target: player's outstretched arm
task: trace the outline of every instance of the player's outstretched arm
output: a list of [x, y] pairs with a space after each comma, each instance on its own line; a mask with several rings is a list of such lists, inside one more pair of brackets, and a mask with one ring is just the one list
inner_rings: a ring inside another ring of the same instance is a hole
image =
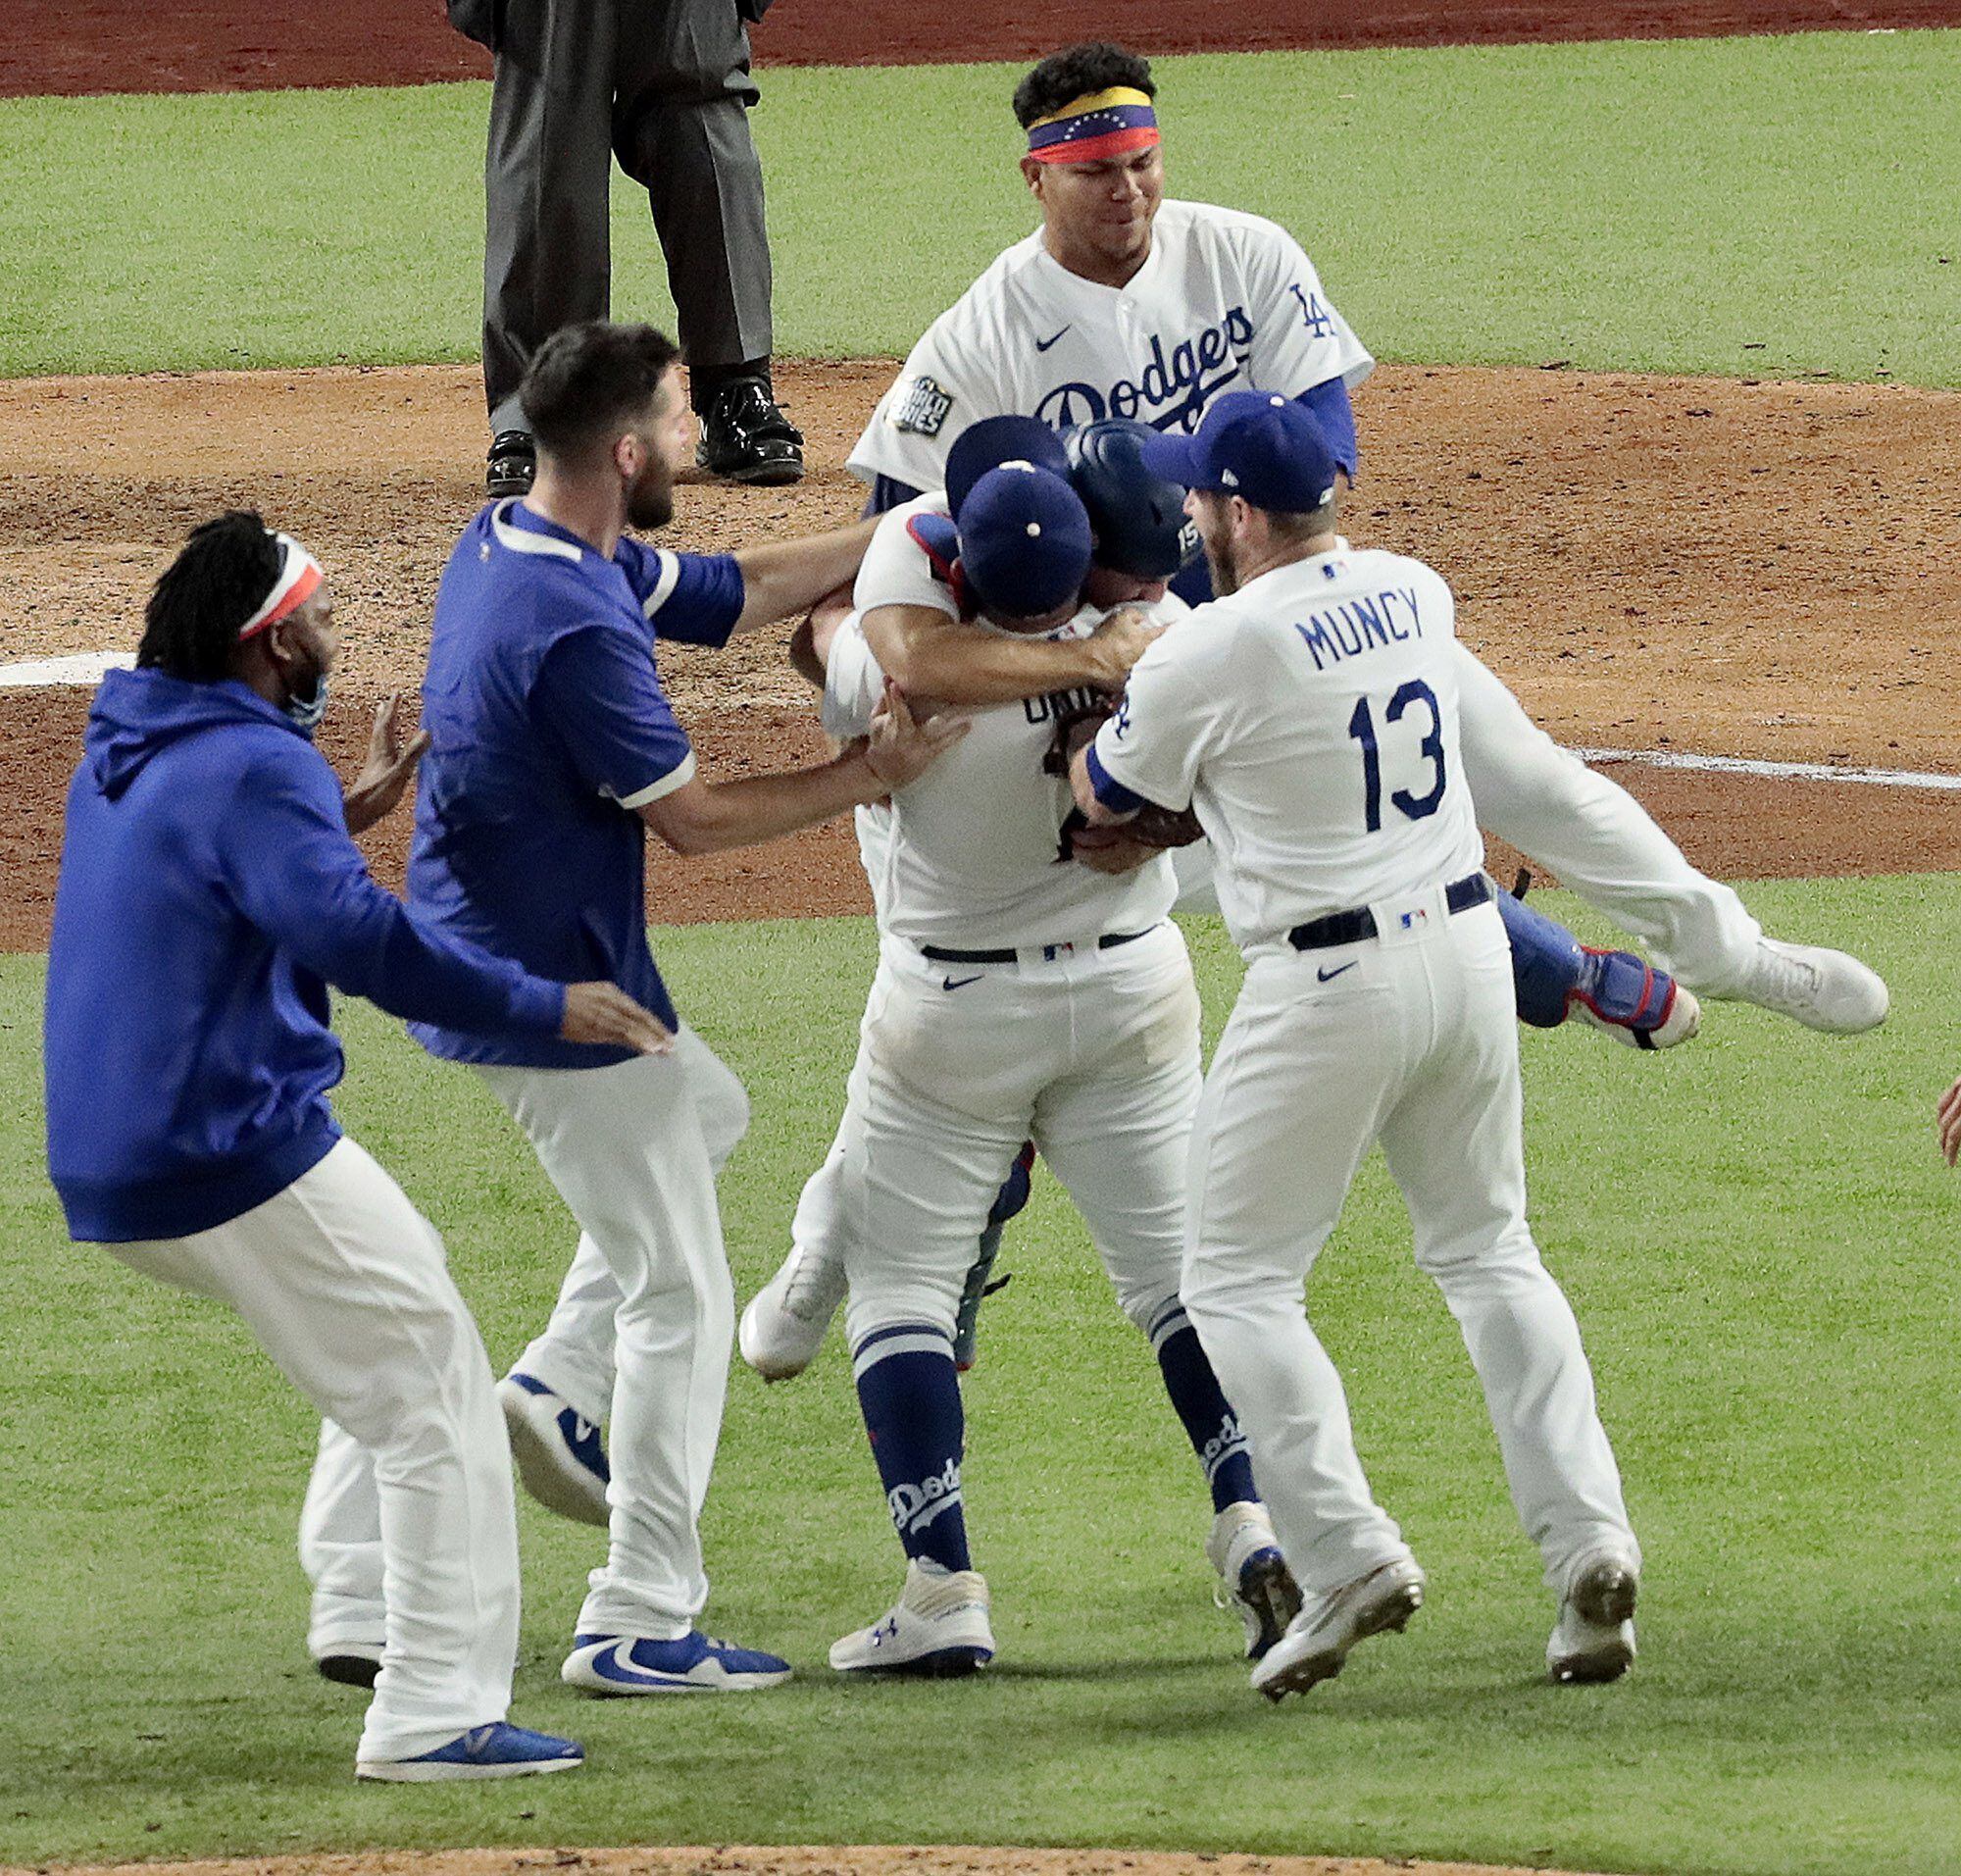
[[873, 720], [871, 734], [829, 762], [807, 769], [715, 784], [695, 778], [636, 810], [666, 845], [682, 854], [702, 854], [762, 842], [824, 821], [854, 806], [876, 801], [915, 780], [968, 731], [967, 722], [944, 717], [916, 720], [898, 687], [888, 685], [885, 700]]
[[362, 771], [344, 788], [344, 808], [348, 833], [358, 835], [381, 820], [399, 803], [430, 739], [427, 732], [420, 730], [404, 744], [399, 732], [400, 694], [387, 695], [377, 711]]
[[1722, 993], [1762, 933], [1733, 889], [1699, 873], [1639, 803], [1620, 786], [1589, 768], [1535, 726], [1503, 683], [1461, 643], [1455, 648], [1459, 683], [1460, 736], [1468, 781], [1481, 825], [1552, 870], [1563, 884], [1671, 960], [1677, 974], [1697, 989]]
[[926, 607], [884, 605], [863, 613], [865, 637], [880, 667], [908, 692], [952, 704], [977, 706], [1021, 700], [1061, 689], [1090, 687], [1117, 690], [1157, 632], [1129, 607], [1112, 614], [1091, 635], [1068, 641], [1022, 636], [960, 621]]
[[743, 549], [734, 556], [744, 582], [743, 605], [732, 633], [740, 634], [792, 615], [806, 614], [822, 599], [854, 579], [877, 525], [874, 519], [832, 532]]

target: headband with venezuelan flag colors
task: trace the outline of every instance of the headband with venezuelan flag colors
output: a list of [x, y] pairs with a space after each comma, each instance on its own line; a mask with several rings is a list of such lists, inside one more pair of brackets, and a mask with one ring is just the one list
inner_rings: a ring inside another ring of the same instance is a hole
[[1151, 97], [1135, 87], [1117, 86], [1079, 97], [1030, 127], [1030, 154], [1040, 163], [1089, 163], [1157, 146], [1160, 137]]
[[280, 553], [280, 570], [271, 592], [239, 629], [239, 640], [249, 639], [291, 615], [315, 593], [323, 583], [324, 573], [315, 557], [291, 536], [278, 532], [273, 534]]

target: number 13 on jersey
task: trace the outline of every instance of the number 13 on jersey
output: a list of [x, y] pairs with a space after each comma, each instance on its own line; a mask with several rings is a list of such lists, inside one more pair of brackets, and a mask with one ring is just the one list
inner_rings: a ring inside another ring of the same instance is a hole
[[[1435, 695], [1425, 682], [1412, 680], [1399, 686], [1388, 699], [1383, 714], [1385, 730], [1397, 732], [1391, 738], [1392, 754], [1399, 753], [1403, 739], [1413, 735], [1427, 715], [1428, 725], [1415, 742], [1414, 756], [1427, 767], [1428, 787], [1420, 793], [1407, 786], [1390, 791], [1389, 804], [1410, 821], [1420, 821], [1437, 812], [1447, 787], [1447, 760], [1441, 731], [1441, 715]], [[1370, 698], [1365, 695], [1358, 699], [1348, 724], [1348, 735], [1361, 744], [1365, 829], [1378, 833], [1383, 825], [1383, 747]]]

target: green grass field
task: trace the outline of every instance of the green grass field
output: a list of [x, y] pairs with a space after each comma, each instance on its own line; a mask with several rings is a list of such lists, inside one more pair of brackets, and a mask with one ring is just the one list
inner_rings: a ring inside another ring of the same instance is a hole
[[[1961, 384], [1961, 151], [1951, 102], [1961, 90], [1961, 31], [1192, 58], [1160, 62], [1173, 190], [1275, 215], [1300, 235], [1344, 313], [1382, 358], [1461, 364], [1570, 362], [1577, 366]], [[409, 89], [0, 103], [0, 375], [474, 358], [478, 343], [483, 85]], [[755, 125], [770, 181], [779, 347], [786, 354], [900, 353], [996, 250], [1033, 225], [1018, 174], [1007, 66], [770, 71]], [[616, 189], [616, 308], [666, 321], [671, 311], [639, 190]]]
[[[1934, 1872], [1960, 1868], [1961, 1401], [1954, 1387], [1956, 1187], [1932, 1150], [1931, 1103], [1961, 1059], [1950, 1008], [1961, 882], [1948, 877], [1751, 887], [1748, 898], [1781, 932], [1853, 944], [1890, 977], [1895, 1015], [1878, 1037], [1834, 1044], [1753, 1010], [1715, 1008], [1691, 1047], [1647, 1059], [1582, 1033], [1528, 1037], [1529, 1137], [1540, 1242], [1580, 1309], [1649, 1560], [1637, 1671], [1610, 1690], [1552, 1690], [1537, 1678], [1550, 1608], [1510, 1510], [1470, 1369], [1437, 1296], [1412, 1270], [1399, 1206], [1374, 1163], [1314, 1281], [1311, 1305], [1346, 1374], [1372, 1476], [1433, 1573], [1433, 1598], [1405, 1638], [1365, 1648], [1339, 1682], [1277, 1709], [1247, 1691], [1234, 1624], [1210, 1607], [1202, 1495], [1141, 1344], [1116, 1313], [1079, 1225], [1047, 1180], [1009, 1247], [1016, 1283], [989, 1306], [970, 1397], [972, 1522], [996, 1599], [1000, 1661], [977, 1682], [930, 1688], [842, 1687], [822, 1663], [829, 1641], [885, 1605], [897, 1558], [836, 1342], [803, 1382], [769, 1392], [738, 1367], [708, 1528], [715, 1628], [791, 1654], [800, 1678], [779, 1695], [695, 1702], [585, 1702], [555, 1679], [596, 1536], [523, 1509], [528, 1599], [517, 1714], [586, 1739], [589, 1769], [537, 1787], [358, 1789], [348, 1777], [360, 1700], [310, 1673], [292, 1535], [312, 1444], [309, 1418], [230, 1319], [65, 1242], [39, 1171], [37, 959], [0, 960], [0, 1459], [7, 1556], [0, 1578], [0, 1862], [364, 1845], [941, 1841], [1468, 1855], [1615, 1872]], [[849, 920], [657, 932], [684, 1008], [749, 1082], [757, 1120], [724, 1184], [729, 1242], [744, 1295], [777, 1261], [798, 1183], [829, 1141], [872, 955], [868, 926]], [[543, 1312], [572, 1244], [567, 1220], [514, 1133], [468, 1074], [431, 1063], [370, 1010], [352, 1006], [344, 1118], [442, 1227], [496, 1359], [509, 1359]], [[1194, 927], [1212, 1029], [1229, 1007], [1237, 969], [1216, 925]]]

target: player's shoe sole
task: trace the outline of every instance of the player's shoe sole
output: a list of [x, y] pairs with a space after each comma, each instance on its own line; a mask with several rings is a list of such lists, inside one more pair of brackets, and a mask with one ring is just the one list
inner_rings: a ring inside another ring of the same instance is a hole
[[1205, 1551], [1219, 1581], [1214, 1603], [1238, 1610], [1245, 1627], [1246, 1658], [1259, 1661], [1280, 1639], [1302, 1607], [1302, 1596], [1281, 1552], [1266, 1506], [1254, 1500], [1226, 1506], [1215, 1517]]
[[1630, 1559], [1611, 1551], [1582, 1561], [1560, 1608], [1559, 1618], [1547, 1646], [1548, 1677], [1562, 1685], [1604, 1684], [1620, 1679], [1632, 1667], [1636, 1651], [1633, 1619], [1638, 1595], [1638, 1569]]
[[1303, 1693], [1342, 1672], [1348, 1654], [1361, 1642], [1377, 1635], [1402, 1632], [1424, 1601], [1425, 1574], [1412, 1558], [1400, 1558], [1385, 1564], [1304, 1608], [1253, 1671], [1250, 1685], [1276, 1702], [1291, 1693]]
[[610, 1524], [605, 1454], [597, 1428], [578, 1417], [566, 1401], [529, 1377], [512, 1373], [499, 1382], [496, 1389], [520, 1481], [528, 1495], [547, 1508], [571, 1520], [601, 1528]]

